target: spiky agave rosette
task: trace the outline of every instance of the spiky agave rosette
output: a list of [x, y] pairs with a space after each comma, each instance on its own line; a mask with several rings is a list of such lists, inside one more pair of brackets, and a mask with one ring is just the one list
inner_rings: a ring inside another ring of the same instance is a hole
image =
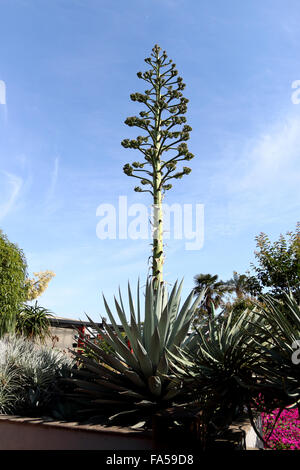
[[298, 353], [300, 341], [300, 307], [299, 302], [295, 296], [291, 293], [283, 293], [283, 297], [281, 300], [275, 299], [268, 295], [263, 296], [264, 303], [259, 312], [262, 318], [266, 320], [268, 327], [261, 332], [265, 337], [266, 346], [261, 349], [261, 356], [265, 360], [258, 364], [255, 372], [263, 376], [265, 384], [271, 391], [273, 395], [278, 400], [277, 405], [281, 402], [281, 407], [291, 406], [292, 407], [297, 406], [300, 410], [300, 365], [298, 361], [299, 353]]
[[196, 329], [197, 336], [192, 339], [197, 342], [198, 335], [198, 349], [191, 352], [177, 347], [175, 353], [169, 355], [169, 365], [180, 383], [184, 383], [185, 388], [194, 389], [197, 401], [210, 412], [210, 419], [218, 423], [230, 422], [236, 411], [246, 408], [253, 427], [256, 432], [252, 410], [256, 412], [271, 413], [276, 407], [282, 411], [287, 407], [294, 408], [300, 405], [300, 387], [299, 364], [296, 358], [295, 347], [300, 339], [300, 307], [292, 294], [284, 294], [283, 299], [279, 301], [267, 295], [261, 297], [262, 301], [253, 302], [253, 309], [247, 309], [237, 317], [232, 311], [219, 322], [215, 314], [208, 321], [208, 325], [203, 325]]
[[[85, 398], [86, 410], [90, 416], [95, 415], [109, 416], [110, 420], [126, 415], [127, 424], [129, 418], [128, 413], [132, 414], [133, 421], [149, 418], [155, 411], [166, 407], [175, 400], [181, 400], [184, 391], [179, 383], [174, 381], [170, 372], [168, 361], [168, 352], [174, 352], [176, 347], [186, 348], [190, 341], [189, 330], [194, 314], [203, 297], [204, 291], [193, 302], [194, 292], [190, 293], [180, 309], [180, 303], [182, 284], [175, 283], [169, 296], [165, 286], [160, 284], [155, 288], [153, 280], [147, 280], [145, 292], [144, 307], [144, 318], [141, 320], [141, 303], [139, 282], [137, 288], [137, 301], [135, 307], [130, 286], [128, 283], [128, 293], [130, 322], [128, 322], [120, 290], [118, 301], [115, 297], [115, 306], [121, 325], [120, 329], [104, 296], [104, 303], [111, 325], [103, 320], [103, 329], [99, 328], [88, 316], [90, 323], [102, 338], [97, 340], [85, 339], [84, 344], [85, 351], [92, 354], [78, 355], [80, 366], [75, 382], [77, 398]], [[102, 339], [113, 349], [112, 353], [107, 354], [101, 346]]]
[[169, 359], [170, 367], [179, 381], [184, 383], [185, 387], [194, 390], [195, 397], [201, 407], [207, 409], [207, 415], [216, 418], [219, 422], [230, 423], [236, 413], [240, 412], [246, 404], [252, 401], [252, 397], [257, 395], [256, 384], [257, 380], [252, 373], [253, 367], [260, 361], [260, 350], [255, 346], [254, 339], [257, 333], [256, 326], [259, 320], [255, 312], [246, 309], [237, 320], [231, 311], [228, 316], [219, 321], [213, 306], [212, 308], [213, 318], [209, 318], [207, 324], [195, 328], [196, 334], [192, 340], [198, 344], [197, 350], [184, 350], [177, 347], [174, 353], [170, 352]]

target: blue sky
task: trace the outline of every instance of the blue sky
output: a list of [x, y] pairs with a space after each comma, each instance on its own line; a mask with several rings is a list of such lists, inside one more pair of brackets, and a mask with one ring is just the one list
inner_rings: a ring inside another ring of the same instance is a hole
[[138, 277], [145, 279], [150, 248], [148, 240], [99, 240], [96, 235], [96, 208], [103, 203], [117, 204], [119, 195], [127, 195], [130, 203], [151, 203], [146, 195], [133, 192], [134, 180], [123, 174], [122, 166], [139, 158], [136, 152], [122, 148], [120, 141], [132, 135], [123, 120], [141, 111], [139, 105], [130, 101], [130, 93], [144, 90], [143, 83], [135, 74], [147, 68], [144, 60], [157, 42], [174, 61], [187, 86], [183, 94], [190, 100], [187, 115], [188, 123], [193, 129], [188, 147], [196, 156], [191, 162], [192, 173], [174, 184], [174, 189], [167, 194], [166, 202], [205, 204], [205, 228], [203, 249], [187, 252], [183, 241], [168, 240], [166, 248], [165, 279], [171, 284], [178, 278], [184, 277], [184, 296], [193, 288], [193, 276], [199, 272], [217, 274], [223, 279], [229, 279], [234, 271], [245, 272], [254, 260], [255, 236], [263, 231], [275, 240], [282, 233], [294, 229], [299, 218], [300, 154], [300, 106], [292, 103], [292, 83], [300, 78], [300, 13], [298, 0], [212, 0], [50, 0], [0, 0], [1, 21], [0, 34], [0, 79], [6, 83], [6, 105], [0, 104], [0, 228], [24, 250], [28, 263], [29, 273], [49, 269], [57, 274], [39, 301], [59, 316], [84, 319], [87, 312], [96, 321], [103, 312], [101, 292], [111, 301], [119, 286], [125, 291], [129, 279], [134, 286]]

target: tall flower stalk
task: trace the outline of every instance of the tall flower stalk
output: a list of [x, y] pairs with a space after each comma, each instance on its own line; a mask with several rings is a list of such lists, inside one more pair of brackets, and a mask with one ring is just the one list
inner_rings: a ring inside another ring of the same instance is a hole
[[178, 179], [191, 172], [190, 168], [184, 166], [178, 170], [177, 163], [187, 160], [191, 160], [194, 156], [188, 149], [186, 142], [189, 138], [189, 134], [192, 128], [186, 124], [187, 99], [183, 96], [182, 91], [185, 87], [183, 80], [178, 74], [175, 64], [159, 46], [155, 45], [150, 56], [144, 60], [151, 68], [144, 72], [138, 72], [137, 76], [149, 84], [149, 88], [143, 93], [134, 93], [130, 95], [131, 100], [144, 104], [146, 109], [140, 112], [138, 116], [128, 117], [124, 122], [131, 127], [137, 127], [145, 131], [145, 135], [140, 135], [133, 139], [124, 139], [121, 143], [123, 147], [139, 150], [143, 155], [143, 162], [136, 161], [131, 164], [127, 163], [123, 169], [126, 175], [139, 179], [141, 185], [134, 188], [136, 192], [149, 192], [153, 199], [153, 243], [152, 266], [152, 276], [156, 284], [163, 282], [163, 264], [164, 260], [163, 237], [163, 198], [166, 191], [172, 188], [171, 179]]

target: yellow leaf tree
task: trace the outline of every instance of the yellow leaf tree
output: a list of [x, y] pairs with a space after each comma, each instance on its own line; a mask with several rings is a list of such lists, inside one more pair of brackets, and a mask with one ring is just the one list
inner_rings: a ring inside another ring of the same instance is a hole
[[41, 295], [47, 288], [49, 283], [51, 280], [55, 275], [55, 273], [49, 270], [45, 270], [47, 271], [33, 272], [34, 278], [30, 279], [29, 277], [26, 281], [27, 291], [27, 300], [30, 301], [35, 299]]

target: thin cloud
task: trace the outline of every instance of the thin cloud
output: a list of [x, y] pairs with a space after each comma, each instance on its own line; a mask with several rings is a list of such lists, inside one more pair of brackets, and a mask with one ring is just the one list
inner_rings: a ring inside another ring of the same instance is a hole
[[2, 174], [4, 174], [7, 183], [10, 188], [9, 194], [6, 202], [0, 204], [0, 220], [1, 220], [10, 213], [10, 212], [13, 208], [18, 197], [23, 184], [23, 179], [13, 174], [3, 171], [2, 170]]
[[58, 177], [59, 167], [59, 157], [56, 157], [54, 161], [54, 167], [51, 176], [50, 186], [47, 195], [47, 201], [51, 200], [53, 198], [55, 191]]
[[4, 81], [2, 80], [0, 80], [0, 104], [2, 105], [6, 105], [6, 86]]
[[46, 194], [46, 197], [43, 209], [45, 214], [48, 216], [51, 214], [55, 213], [61, 206], [61, 204], [59, 200], [55, 197], [57, 185], [57, 183], [59, 175], [59, 157], [56, 157], [54, 161], [53, 169], [50, 175], [50, 184], [48, 190]]
[[[299, 181], [300, 125], [300, 116], [293, 118], [289, 118], [279, 124], [274, 125], [268, 132], [262, 135], [253, 143], [252, 148], [246, 150], [245, 155], [241, 162], [244, 167], [244, 174], [238, 183], [234, 188], [238, 191], [249, 190], [282, 181], [288, 184]], [[267, 192], [271, 187], [266, 187]]]
[[0, 80], [0, 109], [4, 108], [3, 109], [3, 113], [1, 112], [2, 116], [3, 114], [4, 123], [7, 124], [7, 111], [6, 92], [6, 83], [2, 80]]
[[218, 235], [230, 236], [258, 225], [262, 226], [294, 217], [298, 218], [300, 202], [297, 196], [299, 192], [300, 178], [300, 117], [287, 116], [269, 126], [261, 134], [245, 143], [239, 141], [230, 146], [231, 152], [224, 157], [223, 163], [210, 182], [210, 195], [214, 192], [214, 196], [210, 201], [206, 212], [209, 220], [206, 227], [210, 235]]

